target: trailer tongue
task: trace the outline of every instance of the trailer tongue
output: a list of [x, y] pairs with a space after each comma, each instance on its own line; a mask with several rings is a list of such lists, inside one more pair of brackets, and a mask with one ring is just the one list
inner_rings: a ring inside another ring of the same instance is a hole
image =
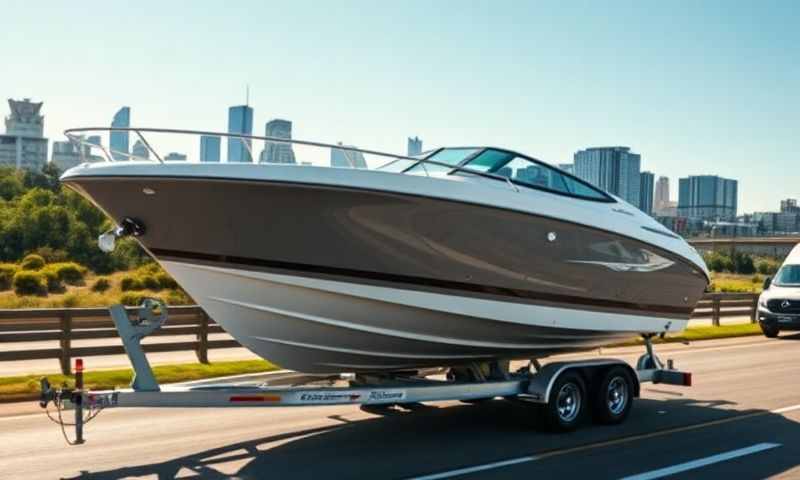
[[[53, 389], [46, 377], [41, 380], [40, 407], [47, 409], [51, 402], [59, 413], [54, 420], [61, 425], [69, 444], [84, 444], [83, 426], [106, 408], [139, 407], [258, 407], [336, 405], [387, 406], [446, 400], [471, 402], [499, 397], [529, 404], [542, 414], [543, 424], [554, 430], [571, 430], [577, 428], [590, 410], [595, 423], [620, 423], [626, 418], [642, 382], [691, 386], [691, 374], [673, 369], [671, 360], [665, 367], [653, 353], [650, 335], [645, 338], [647, 352], [639, 358], [636, 369], [619, 359], [595, 359], [583, 361], [552, 362], [542, 366], [534, 359], [525, 367], [513, 372], [494, 361], [488, 370], [473, 364], [444, 379], [430, 378], [420, 373], [342, 376], [347, 386], [276, 386], [265, 384], [159, 385], [141, 346], [141, 340], [161, 327], [167, 320], [167, 307], [159, 301], [147, 299], [132, 321], [122, 305], [111, 306], [110, 313], [135, 372], [130, 389], [103, 391], [85, 390], [83, 383], [84, 366], [81, 358], [75, 361], [75, 388]], [[66, 409], [74, 409], [74, 423], [68, 425], [62, 414]], [[74, 426], [74, 441], [69, 440], [65, 429], [67, 425]]]

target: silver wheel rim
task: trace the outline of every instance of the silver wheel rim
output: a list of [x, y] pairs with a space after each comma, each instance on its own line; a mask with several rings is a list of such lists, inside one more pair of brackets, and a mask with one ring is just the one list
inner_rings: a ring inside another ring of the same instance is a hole
[[560, 420], [566, 423], [574, 421], [578, 415], [580, 410], [582, 401], [579, 389], [574, 383], [567, 383], [561, 387], [556, 398], [556, 406], [558, 414]]
[[627, 384], [622, 377], [615, 377], [608, 383], [607, 394], [607, 405], [610, 412], [614, 415], [618, 415], [622, 413], [626, 407], [628, 395], [627, 388]]

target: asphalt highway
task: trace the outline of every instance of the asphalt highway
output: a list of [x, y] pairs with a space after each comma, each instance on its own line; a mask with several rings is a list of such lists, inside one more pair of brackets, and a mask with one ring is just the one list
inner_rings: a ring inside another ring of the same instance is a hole
[[[690, 346], [665, 346], [657, 351], [663, 359], [673, 358], [679, 368], [693, 372], [694, 386], [688, 388], [646, 384], [626, 424], [608, 427], [588, 425], [571, 434], [547, 434], [536, 429], [529, 409], [498, 400], [472, 406], [450, 401], [434, 403], [408, 411], [395, 411], [381, 416], [352, 406], [243, 409], [112, 409], [103, 412], [86, 427], [87, 444], [67, 447], [57, 425], [29, 407], [4, 407], [0, 415], [0, 478], [293, 478], [502, 479], [533, 478], [735, 478], [800, 477], [800, 335], [784, 335], [779, 339], [752, 338], [698, 343]], [[640, 351], [628, 348], [601, 352], [633, 362]]]

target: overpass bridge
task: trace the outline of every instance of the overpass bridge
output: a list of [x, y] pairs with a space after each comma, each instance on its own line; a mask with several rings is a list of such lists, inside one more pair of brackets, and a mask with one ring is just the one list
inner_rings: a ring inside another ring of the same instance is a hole
[[786, 256], [796, 244], [800, 243], [800, 235], [793, 235], [791, 236], [769, 237], [729, 237], [707, 238], [687, 238], [687, 241], [696, 249], [702, 253], [713, 251], [728, 251], [732, 249], [740, 252], [763, 256], [772, 256], [782, 258]]

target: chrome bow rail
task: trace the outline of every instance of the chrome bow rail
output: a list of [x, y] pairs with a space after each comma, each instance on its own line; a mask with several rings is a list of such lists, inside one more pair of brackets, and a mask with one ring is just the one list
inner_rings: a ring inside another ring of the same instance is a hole
[[[385, 170], [395, 173], [406, 173], [412, 171], [418, 164], [426, 176], [432, 176], [426, 167], [427, 165], [440, 167], [437, 173], [441, 173], [444, 166], [445, 175], [461, 174], [489, 178], [502, 182], [518, 194], [521, 190], [519, 186], [536, 189], [538, 187], [523, 183], [505, 176], [472, 168], [468, 165], [468, 161], [485, 151], [489, 147], [457, 147], [475, 149], [474, 153], [460, 163], [455, 165], [438, 161], [432, 159], [442, 148], [433, 149], [416, 157], [412, 157], [345, 145], [274, 137], [210, 131], [139, 127], [122, 128], [118, 127], [83, 127], [64, 130], [64, 134], [73, 143], [80, 146], [101, 149], [106, 162], [116, 162], [120, 158], [147, 161], [153, 161], [149, 158], [144, 158], [128, 152], [115, 151], [108, 147], [89, 142], [86, 134], [93, 133], [106, 132], [110, 134], [114, 132], [133, 132], [158, 163], [165, 164], [164, 158], [153, 147], [143, 134], [175, 134], [179, 135], [224, 137], [230, 139], [239, 139], [249, 154], [253, 163], [259, 163], [254, 156], [251, 141], [264, 141], [265, 145], [274, 144], [284, 144], [334, 149], [344, 152], [345, 159], [352, 167], [356, 167], [354, 159], [346, 152], [377, 156], [388, 160], [379, 166], [367, 169], [383, 169], [397, 162], [404, 162], [399, 169]], [[545, 166], [544, 162], [515, 152], [510, 152]], [[82, 163], [87, 161], [84, 148], [78, 148]], [[609, 196], [606, 201], [613, 201]], [[551, 193], [563, 194], [555, 191]]]
[[[89, 142], [85, 134], [92, 132], [130, 132], [135, 133], [142, 143], [158, 162], [164, 163], [163, 157], [152, 147], [143, 134], [148, 133], [173, 134], [197, 136], [210, 136], [231, 138], [243, 140], [242, 143], [248, 151], [250, 158], [254, 160], [252, 145], [246, 140], [258, 140], [270, 143], [290, 144], [334, 149], [384, 157], [394, 160], [403, 159], [417, 161], [421, 159], [344, 145], [274, 137], [208, 131], [141, 127], [122, 128], [116, 127], [82, 127], [65, 130], [64, 134], [72, 143], [92, 148], [99, 148], [104, 154], [106, 161], [115, 162], [114, 155], [118, 155], [129, 159], [146, 160], [150, 159], [136, 156], [131, 153], [116, 151], [106, 147]], [[352, 159], [348, 159], [352, 164]]]

